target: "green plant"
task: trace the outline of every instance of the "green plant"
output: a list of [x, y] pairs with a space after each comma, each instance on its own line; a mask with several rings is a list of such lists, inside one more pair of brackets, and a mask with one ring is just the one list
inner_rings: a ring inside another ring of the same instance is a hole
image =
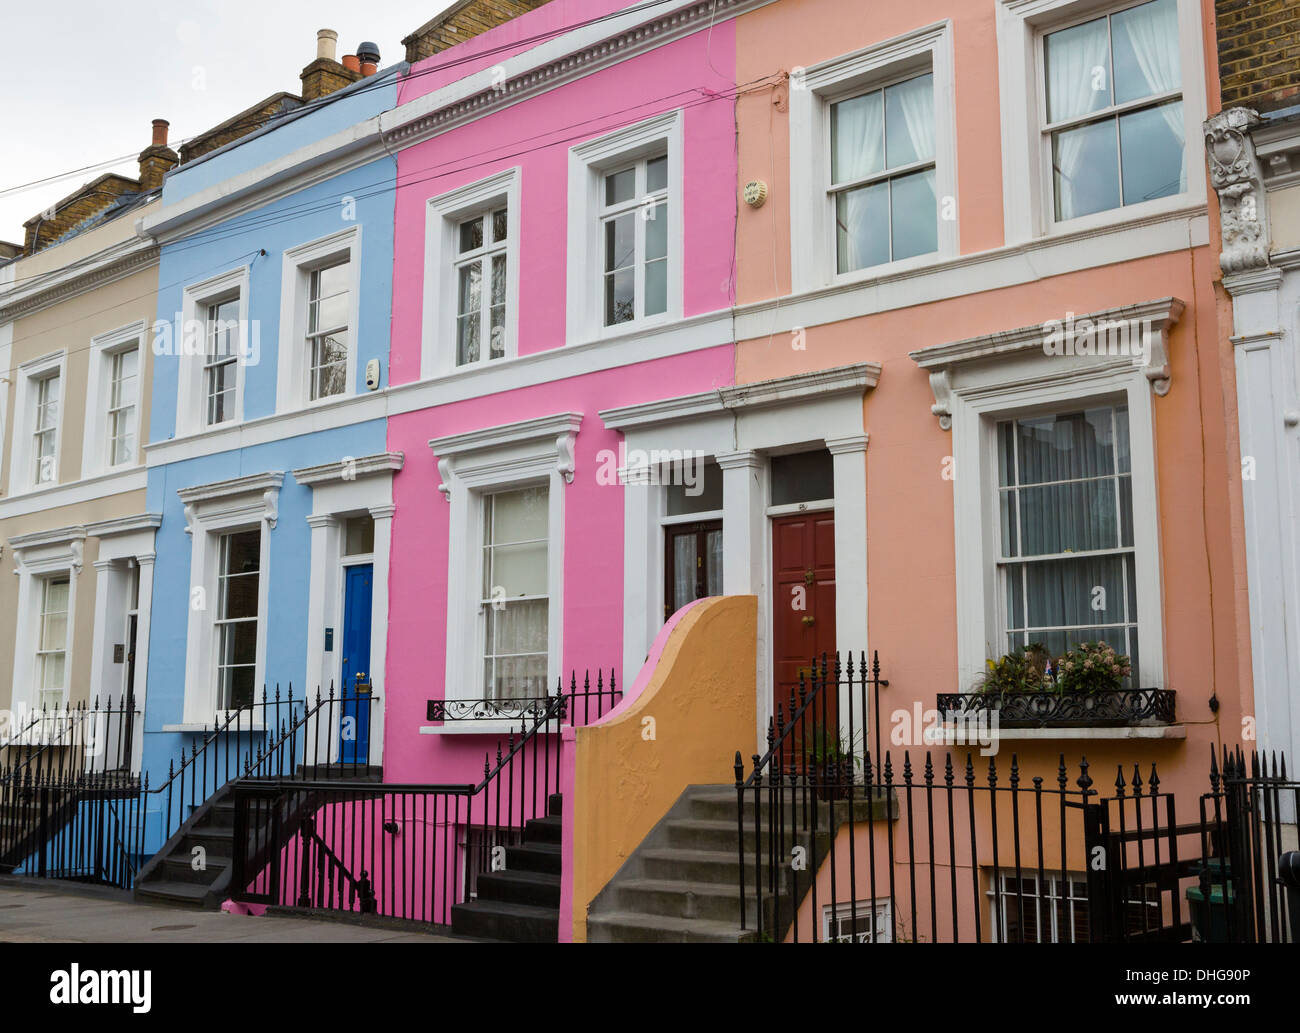
[[859, 768], [862, 764], [861, 750], [853, 748], [862, 746], [861, 732], [855, 732], [852, 745], [842, 736], [838, 728], [824, 726], [820, 723], [813, 723], [804, 736], [805, 751], [810, 763], [818, 765], [830, 765], [835, 763], [852, 761]]
[[1054, 692], [1059, 690], [1049, 674], [1049, 666], [1052, 666], [1050, 653], [1041, 644], [1031, 643], [1002, 656], [999, 660], [986, 660], [987, 670], [980, 680], [978, 691], [989, 694], [1004, 695], [1011, 693], [1042, 692]]
[[1057, 663], [1059, 687], [1062, 692], [1077, 693], [1089, 693], [1113, 691], [1122, 688], [1123, 680], [1131, 674], [1131, 664], [1128, 656], [1118, 654], [1114, 648], [1105, 642], [1080, 643], [1064, 654]]

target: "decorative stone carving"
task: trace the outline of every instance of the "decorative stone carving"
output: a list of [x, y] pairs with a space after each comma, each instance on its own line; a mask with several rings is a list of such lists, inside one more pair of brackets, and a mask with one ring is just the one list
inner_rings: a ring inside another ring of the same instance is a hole
[[938, 417], [940, 428], [945, 431], [950, 431], [952, 424], [951, 395], [951, 382], [948, 370], [940, 369], [930, 373], [929, 378], [932, 391], [936, 401], [931, 407], [932, 414]]
[[1263, 185], [1263, 170], [1249, 131], [1262, 120], [1255, 110], [1237, 107], [1224, 110], [1204, 122], [1205, 141], [1211, 182], [1219, 196], [1222, 245], [1220, 264], [1224, 274], [1268, 267], [1270, 243], [1267, 220], [1267, 203]]
[[451, 467], [449, 458], [442, 457], [437, 460], [437, 465], [441, 481], [437, 488], [442, 494], [446, 502], [450, 503], [451, 497]]
[[556, 437], [557, 469], [562, 476], [565, 482], [571, 484], [574, 479], [576, 470], [575, 447], [576, 432], [569, 428]]

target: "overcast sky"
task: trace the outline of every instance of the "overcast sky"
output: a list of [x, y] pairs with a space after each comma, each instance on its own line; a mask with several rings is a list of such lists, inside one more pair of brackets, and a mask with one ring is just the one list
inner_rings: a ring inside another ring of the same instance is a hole
[[[276, 91], [299, 92], [301, 69], [315, 58], [316, 30], [329, 27], [339, 33], [339, 56], [354, 52], [362, 40], [377, 43], [385, 66], [403, 58], [400, 40], [448, 5], [452, 0], [418, 0], [396, 3], [385, 0], [315, 0], [310, 4], [268, 0], [122, 0], [109, 4], [84, 0], [0, 0], [0, 36], [6, 56], [0, 67], [0, 133], [5, 159], [0, 165], [0, 240], [22, 243], [22, 223], [86, 182], [112, 169], [136, 177], [136, 156], [150, 143], [152, 118], [170, 121], [170, 145], [200, 133]], [[15, 187], [125, 156], [125, 162], [15, 191]]]

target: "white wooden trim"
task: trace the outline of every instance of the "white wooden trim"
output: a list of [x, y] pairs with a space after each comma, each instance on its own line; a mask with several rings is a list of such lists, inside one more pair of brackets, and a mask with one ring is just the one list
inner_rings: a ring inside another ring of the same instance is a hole
[[38, 701], [35, 683], [35, 656], [39, 633], [40, 601], [39, 595], [44, 579], [66, 573], [69, 579], [69, 591], [65, 657], [64, 706], [72, 704], [72, 674], [75, 648], [77, 583], [83, 568], [85, 527], [75, 526], [10, 538], [15, 564], [14, 572], [19, 578], [17, 615], [10, 710], [34, 706]]
[[1178, 195], [1127, 206], [1061, 223], [1054, 222], [1050, 170], [1041, 131], [1043, 106], [1041, 43], [1043, 34], [1089, 15], [1095, 16], [1135, 6], [1142, 0], [998, 0], [996, 14], [998, 47], [1005, 243], [1021, 243], [1040, 237], [1113, 228], [1138, 220], [1206, 203], [1207, 189], [1201, 148], [1202, 124], [1206, 116], [1206, 89], [1200, 0], [1178, 0], [1184, 127], [1184, 167], [1188, 190]]
[[348, 352], [344, 398], [355, 394], [361, 283], [361, 225], [355, 224], [345, 229], [286, 250], [282, 257], [279, 345], [277, 355], [276, 412], [284, 413], [316, 407], [339, 397], [333, 396], [313, 401], [309, 399], [310, 357], [306, 352], [307, 312], [310, 272], [346, 254], [349, 267]]
[[[945, 198], [957, 198], [955, 87], [951, 21], [944, 21], [792, 73], [790, 93], [790, 196], [792, 289], [796, 293], [840, 283], [861, 283], [904, 270], [921, 269], [959, 253], [958, 219], [940, 218]], [[906, 72], [934, 74], [936, 220], [938, 227], [938, 249], [934, 253], [842, 274], [837, 271], [833, 214], [826, 192], [830, 182], [829, 102], [851, 92], [866, 92]]]
[[[146, 354], [149, 346], [146, 322], [141, 320], [93, 338], [90, 346], [81, 468], [80, 475], [82, 480], [100, 475], [129, 469], [140, 465], [142, 454], [141, 428], [143, 424], [142, 415], [148, 380], [146, 376]], [[133, 341], [137, 344], [137, 394], [133, 431], [136, 443], [134, 456], [129, 462], [114, 465], [109, 462], [108, 404], [111, 387], [111, 363], [117, 354], [130, 349], [126, 347]]]
[[[260, 361], [260, 332], [248, 323], [251, 265], [243, 265], [184, 288], [182, 296], [182, 312], [178, 314], [180, 325], [173, 328], [173, 346], [178, 358], [178, 392], [174, 431], [176, 437], [229, 427], [242, 423], [245, 368], [249, 363]], [[206, 403], [203, 380], [203, 357], [206, 346], [206, 314], [202, 310], [212, 299], [237, 290], [239, 299], [238, 318], [240, 328], [237, 348], [234, 414], [231, 419], [209, 428], [206, 423]], [[199, 341], [187, 341], [186, 329], [194, 326], [196, 320], [202, 328]]]
[[[684, 197], [683, 115], [680, 109], [664, 113], [571, 147], [569, 152], [566, 319], [566, 341], [573, 342], [628, 335], [649, 326], [666, 325], [683, 317], [683, 255], [684, 221], [682, 209]], [[600, 193], [602, 174], [618, 165], [661, 150], [667, 150], [668, 241], [667, 312], [605, 327], [603, 317], [603, 246], [598, 215], [602, 208]]]
[[[12, 498], [36, 492], [44, 492], [59, 485], [62, 473], [61, 454], [68, 401], [67, 350], [59, 351], [24, 363], [17, 370], [15, 416], [11, 442], [10, 485], [9, 494]], [[39, 485], [33, 483], [32, 447], [33, 421], [35, 417], [37, 382], [56, 370], [59, 378], [60, 397], [55, 440], [55, 472], [52, 481]]]
[[[504, 204], [507, 209], [508, 224], [506, 257], [507, 271], [505, 330], [505, 354], [498, 360], [481, 359], [478, 365], [515, 357], [518, 353], [519, 252], [522, 233], [521, 168], [514, 167], [430, 199], [426, 203], [425, 247], [421, 350], [421, 376], [425, 378], [451, 374], [464, 368], [456, 364], [456, 327], [457, 287], [453, 264], [457, 254], [455, 231], [460, 222]], [[483, 341], [481, 347], [486, 357], [489, 342]]]

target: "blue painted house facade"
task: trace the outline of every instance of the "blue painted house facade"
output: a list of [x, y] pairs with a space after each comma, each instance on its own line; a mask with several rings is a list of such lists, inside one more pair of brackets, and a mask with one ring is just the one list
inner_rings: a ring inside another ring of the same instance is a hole
[[[255, 725], [246, 740], [254, 757], [303, 716], [303, 704], [283, 701], [369, 686], [377, 702], [362, 714], [331, 707], [310, 731], [318, 760], [378, 760], [382, 739], [382, 685], [392, 475], [403, 460], [386, 452], [384, 405], [392, 292], [395, 162], [383, 151], [378, 116], [395, 105], [399, 65], [356, 82], [176, 171], [165, 183], [161, 209], [137, 227], [160, 246], [158, 313], [153, 329], [154, 381], [147, 447], [147, 510], [159, 514], [148, 659], [155, 686], [144, 715], [143, 770], [157, 787], [181, 758], [201, 749], [209, 731], [232, 721]], [[156, 793], [152, 809], [170, 806]]]

